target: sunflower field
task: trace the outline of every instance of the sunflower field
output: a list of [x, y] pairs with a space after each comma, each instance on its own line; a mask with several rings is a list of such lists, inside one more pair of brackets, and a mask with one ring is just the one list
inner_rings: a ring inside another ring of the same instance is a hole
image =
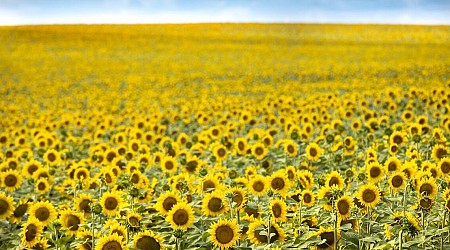
[[68, 25], [0, 27], [0, 232], [0, 249], [82, 249], [86, 250], [161, 249], [450, 249], [450, 26], [329, 25], [307, 24], [178, 24], [174, 25]]

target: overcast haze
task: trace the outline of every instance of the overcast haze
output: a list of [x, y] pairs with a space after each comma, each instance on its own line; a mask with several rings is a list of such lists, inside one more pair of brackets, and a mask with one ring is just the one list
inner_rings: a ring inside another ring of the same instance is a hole
[[313, 23], [381, 23], [404, 24], [450, 24], [450, 0], [357, 0], [339, 1], [319, 0], [264, 0], [260, 1], [252, 0], [243, 1], [197, 0], [103, 0], [96, 1], [92, 0], [0, 0], [0, 25], [45, 24], [79, 24], [114, 23], [189, 23], [212, 22], [290, 22]]

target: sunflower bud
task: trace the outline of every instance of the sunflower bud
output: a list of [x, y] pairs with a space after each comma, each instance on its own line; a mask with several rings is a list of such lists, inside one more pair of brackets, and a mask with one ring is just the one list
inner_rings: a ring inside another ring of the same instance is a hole
[[139, 197], [140, 193], [139, 195], [139, 189], [135, 187], [131, 188], [129, 191], [129, 195], [135, 198], [138, 197]]
[[421, 140], [421, 139], [420, 135], [416, 134], [414, 134], [413, 138], [412, 138], [415, 143], [419, 143]]
[[328, 143], [332, 143], [334, 140], [334, 136], [330, 134], [326, 136], [326, 140]]
[[183, 230], [179, 229], [176, 229], [173, 234], [175, 237], [179, 239], [183, 237], [184, 233]]
[[231, 179], [233, 179], [237, 177], [237, 172], [234, 170], [230, 170], [228, 174]]
[[98, 214], [102, 213], [102, 208], [100, 204], [98, 203], [96, 203], [92, 205], [91, 210], [93, 213], [98, 215]]
[[384, 134], [390, 136], [393, 132], [392, 128], [389, 127], [385, 129]]
[[202, 177], [206, 176], [208, 173], [207, 169], [206, 169], [202, 167], [199, 172]]
[[299, 136], [297, 132], [295, 131], [293, 132], [292, 132], [290, 136], [292, 140], [293, 139], [294, 140], [298, 138]]

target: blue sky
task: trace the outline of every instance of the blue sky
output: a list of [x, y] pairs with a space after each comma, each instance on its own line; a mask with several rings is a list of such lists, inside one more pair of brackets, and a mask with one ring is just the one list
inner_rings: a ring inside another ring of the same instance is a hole
[[450, 24], [450, 0], [305, 0], [212, 0], [57, 0], [0, 0], [0, 25], [43, 24], [78, 23], [186, 23], [213, 22], [295, 22], [318, 23], [383, 23], [406, 24]]

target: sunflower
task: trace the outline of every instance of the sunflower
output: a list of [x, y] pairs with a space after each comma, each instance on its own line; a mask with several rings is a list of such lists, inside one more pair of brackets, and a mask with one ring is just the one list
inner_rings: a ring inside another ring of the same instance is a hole
[[134, 247], [140, 250], [164, 250], [163, 242], [164, 240], [162, 236], [151, 231], [147, 230], [144, 230], [146, 231], [140, 232], [134, 236]]
[[370, 183], [371, 184], [367, 184], [360, 187], [357, 194], [358, 201], [362, 204], [367, 207], [374, 208], [381, 199], [380, 196], [380, 192], [377, 187]]
[[287, 206], [285, 202], [281, 199], [275, 199], [271, 201], [269, 206], [271, 214], [273, 218], [276, 222], [286, 222], [287, 220]]
[[450, 159], [449, 157], [445, 157], [441, 159], [440, 160], [438, 163], [438, 167], [443, 175], [446, 176], [450, 173]]
[[303, 187], [303, 188], [307, 189], [311, 189], [314, 183], [314, 177], [312, 172], [308, 170], [302, 170], [298, 172], [298, 176], [299, 180]]
[[268, 151], [264, 144], [260, 143], [257, 143], [253, 145], [251, 149], [252, 154], [257, 158], [255, 159], [261, 160], [267, 155]]
[[35, 160], [31, 160], [27, 162], [23, 165], [22, 171], [22, 175], [27, 178], [32, 177], [35, 171], [43, 167], [41, 163]]
[[117, 235], [122, 237], [122, 241], [125, 242], [128, 240], [127, 233], [127, 228], [126, 226], [121, 224], [114, 220], [112, 223], [105, 223], [105, 227], [107, 224], [109, 227], [109, 234], [117, 234]]
[[78, 167], [74, 172], [74, 179], [77, 180], [85, 180], [89, 178], [90, 177], [90, 173], [88, 169], [84, 167]]
[[61, 223], [63, 229], [67, 230], [65, 234], [72, 235], [78, 234], [77, 233], [80, 228], [80, 224], [84, 224], [84, 217], [82, 213], [73, 211], [69, 209], [68, 210], [64, 210], [60, 212], [60, 216], [59, 220]]
[[390, 156], [385, 162], [384, 165], [386, 171], [393, 172], [398, 171], [401, 167], [401, 162], [398, 158]]
[[[16, 206], [12, 215], [9, 219], [13, 223], [19, 224], [22, 220], [22, 219], [27, 212], [29, 208], [29, 203], [28, 199], [23, 199], [25, 200], [21, 200], [17, 206]], [[0, 202], [1, 204], [1, 200]]]
[[404, 132], [398, 131], [394, 131], [390, 136], [389, 141], [390, 139], [390, 144], [392, 144], [394, 143], [400, 146], [402, 144], [406, 143], [407, 141], [406, 134]]
[[213, 149], [213, 154], [217, 161], [220, 162], [226, 160], [226, 159], [228, 155], [227, 148], [221, 144], [216, 146]]
[[323, 208], [328, 211], [332, 211], [333, 197], [333, 190], [337, 189], [337, 186], [330, 187], [326, 186], [323, 186], [319, 191], [317, 196], [318, 196], [319, 199], [324, 201], [326, 203], [323, 203]]
[[93, 203], [95, 201], [91, 195], [92, 194], [82, 194], [84, 193], [77, 195], [78, 196], [74, 199], [74, 203], [75, 209], [81, 212], [84, 212], [85, 215], [87, 215], [91, 213], [91, 207], [90, 209], [91, 203]]
[[265, 177], [261, 175], [256, 175], [255, 177], [250, 179], [247, 186], [251, 193], [257, 195], [257, 196], [261, 196], [265, 194], [269, 186]]
[[237, 209], [243, 208], [247, 201], [246, 193], [242, 188], [238, 187], [233, 187], [229, 189], [228, 189], [227, 193], [231, 193], [233, 195], [231, 199], [234, 208], [239, 208]]
[[244, 138], [237, 138], [235, 141], [235, 146], [236, 152], [240, 155], [246, 155], [248, 148], [247, 144], [247, 140]]
[[37, 180], [35, 184], [35, 191], [42, 194], [47, 193], [50, 189], [50, 184], [49, 184], [47, 179], [41, 178]]
[[[320, 227], [319, 231], [312, 235], [319, 236], [321, 241], [325, 240], [326, 241], [318, 245], [317, 246], [318, 249], [334, 249], [334, 244], [335, 240], [333, 228], [326, 228]], [[340, 238], [339, 230], [338, 233], [337, 237], [338, 237], [337, 241], [339, 241], [339, 236]]]
[[404, 187], [407, 181], [407, 178], [404, 172], [394, 172], [389, 178], [388, 182], [391, 189], [395, 192], [397, 192]]
[[13, 192], [19, 188], [21, 188], [20, 187], [22, 183], [22, 178], [21, 174], [16, 170], [10, 169], [5, 172], [1, 173], [1, 177], [0, 182], [7, 192]]
[[43, 228], [44, 226], [35, 218], [30, 217], [27, 222], [22, 225], [22, 227], [21, 232], [22, 236], [21, 240], [23, 245], [26, 247], [32, 248], [39, 240], [39, 238], [43, 232]]
[[160, 214], [165, 215], [171, 210], [174, 205], [175, 205], [182, 200], [181, 199], [178, 194], [172, 191], [171, 192], [167, 192], [159, 196], [156, 203], [155, 208]]
[[340, 189], [342, 189], [344, 186], [344, 180], [340, 174], [336, 171], [332, 171], [332, 172], [328, 174], [326, 178], [325, 183], [328, 187], [331, 187], [335, 185]]
[[286, 140], [286, 142], [284, 144], [284, 150], [287, 155], [291, 157], [293, 157], [297, 156], [298, 152], [298, 145], [292, 140]]
[[427, 197], [421, 197], [417, 202], [416, 207], [421, 209], [423, 210], [430, 211], [433, 204], [433, 199], [431, 199]]
[[217, 216], [221, 214], [225, 213], [229, 210], [228, 203], [224, 197], [222, 192], [218, 191], [214, 191], [214, 192], [206, 194], [203, 199], [202, 202], [202, 209], [203, 213], [207, 216]]
[[381, 181], [381, 180], [384, 176], [384, 169], [378, 162], [374, 162], [370, 164], [367, 167], [366, 173], [370, 182], [375, 184]]
[[45, 250], [49, 248], [48, 241], [48, 239], [44, 237], [42, 237], [38, 239], [36, 243], [32, 246], [32, 249], [41, 250]]
[[447, 148], [443, 145], [439, 144], [437, 144], [433, 147], [432, 152], [432, 158], [436, 161], [434, 162], [439, 162], [439, 161], [447, 156], [448, 156], [449, 153]]
[[434, 199], [437, 194], [438, 188], [434, 178], [423, 178], [418, 181], [418, 185], [416, 186], [416, 190], [420, 195], [428, 197]]
[[285, 171], [281, 170], [274, 173], [268, 178], [268, 182], [270, 186], [271, 190], [272, 190], [276, 193], [280, 194], [284, 198], [287, 194], [287, 192], [291, 186], [291, 182], [290, 181], [287, 177], [285, 173]]
[[308, 190], [303, 190], [301, 193], [301, 198], [302, 204], [308, 207], [310, 207], [314, 205], [315, 201], [315, 196], [313, 192], [311, 190], [307, 189]]
[[40, 201], [34, 204], [30, 207], [30, 212], [29, 210], [30, 217], [38, 219], [43, 225], [44, 226], [48, 225], [50, 222], [54, 221], [57, 217], [57, 213], [55, 209], [51, 203], [47, 200], [45, 201]]
[[170, 156], [166, 156], [161, 159], [161, 163], [160, 165], [163, 172], [168, 172], [166, 173], [172, 174], [176, 172], [178, 167], [178, 163], [174, 157]]
[[353, 204], [352, 199], [347, 195], [345, 195], [336, 200], [335, 204], [335, 208], [337, 212], [337, 213], [340, 217], [341, 218], [345, 220], [346, 219], [350, 216], [350, 211], [353, 206]]
[[175, 205], [172, 208], [169, 212], [166, 217], [166, 221], [171, 225], [173, 229], [180, 229], [185, 231], [189, 228], [191, 227], [195, 220], [194, 213], [190, 205], [184, 202], [180, 202]]
[[233, 220], [220, 219], [216, 222], [211, 224], [209, 229], [210, 237], [210, 241], [217, 247], [221, 249], [227, 249], [235, 245], [240, 237], [239, 228], [237, 222]]
[[105, 193], [104, 193], [101, 198], [100, 203], [101, 204], [103, 213], [110, 217], [118, 215], [119, 209], [122, 206], [123, 200], [119, 191], [110, 191]]
[[12, 215], [14, 212], [14, 202], [12, 197], [11, 196], [7, 196], [5, 193], [1, 192], [0, 193], [0, 219], [5, 219]]
[[193, 174], [197, 173], [204, 163], [195, 155], [188, 155], [186, 158], [186, 162], [183, 169], [186, 172]]
[[319, 159], [323, 151], [318, 144], [314, 143], [309, 143], [305, 150], [306, 151], [306, 155], [308, 160], [315, 161]]
[[450, 197], [446, 198], [444, 201], [444, 205], [448, 212], [450, 212]]
[[216, 190], [221, 190], [222, 188], [222, 187], [219, 181], [215, 176], [211, 175], [207, 175], [202, 181], [200, 187], [199, 185], [200, 191], [200, 192], [204, 193], [208, 193], [212, 192]]
[[140, 226], [140, 224], [142, 217], [139, 213], [133, 212], [129, 213], [128, 213], [126, 217], [127, 218], [127, 222], [129, 226], [135, 228]]
[[271, 223], [270, 230], [270, 236], [271, 234], [270, 240], [268, 240], [267, 231], [267, 223], [260, 220], [256, 220], [249, 224], [249, 228], [247, 232], [248, 237], [250, 241], [254, 244], [259, 246], [268, 243], [268, 242], [273, 243], [278, 240], [279, 242], [283, 243], [285, 238], [285, 234], [282, 228], [278, 226], [275, 222]]
[[43, 157], [43, 158], [45, 161], [49, 166], [53, 166], [58, 165], [61, 161], [60, 153], [53, 149], [49, 149], [51, 150], [47, 150]]
[[100, 238], [98, 243], [96, 244], [95, 249], [96, 250], [114, 249], [115, 250], [127, 250], [128, 248], [124, 242], [122, 241], [123, 237], [116, 234], [109, 234], [111, 235], [106, 235]]
[[397, 154], [399, 150], [399, 148], [398, 144], [394, 143], [391, 143], [389, 146], [389, 154], [393, 156]]

